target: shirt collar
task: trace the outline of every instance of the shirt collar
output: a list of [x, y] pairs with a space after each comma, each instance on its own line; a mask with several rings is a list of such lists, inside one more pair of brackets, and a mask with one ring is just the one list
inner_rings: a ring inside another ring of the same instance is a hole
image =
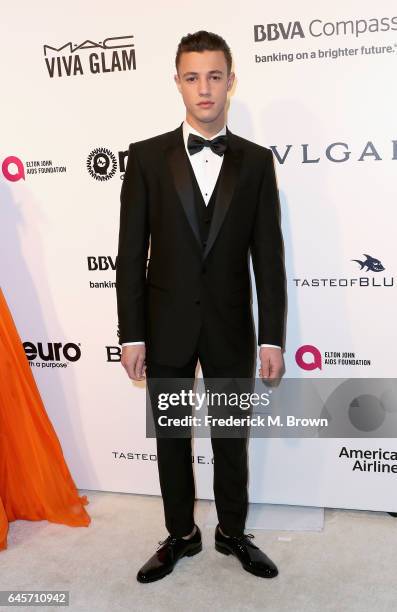
[[[185, 147], [186, 151], [187, 149], [187, 144], [189, 133], [191, 133], [200, 136], [201, 138], [205, 138], [202, 134], [195, 129], [185, 120], [184, 119], [183, 126], [183, 135]], [[226, 135], [226, 123], [219, 132], [207, 140], [211, 140], [221, 135]]]

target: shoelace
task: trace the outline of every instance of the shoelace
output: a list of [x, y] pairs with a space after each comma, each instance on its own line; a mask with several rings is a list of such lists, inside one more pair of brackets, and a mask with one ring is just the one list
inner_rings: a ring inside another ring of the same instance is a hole
[[166, 539], [162, 541], [158, 541], [158, 543], [161, 547], [163, 544], [170, 543], [174, 543], [179, 539], [175, 537], [172, 537], [170, 534]]
[[254, 535], [249, 533], [250, 534], [244, 534], [241, 536], [235, 536], [236, 539], [241, 540], [245, 538], [248, 538], [253, 539], [255, 536]]
[[249, 533], [250, 534], [244, 534], [241, 536], [236, 536], [232, 538], [240, 544], [243, 543], [248, 544], [253, 547], [257, 548], [255, 544], [251, 541], [246, 541], [247, 538], [251, 539], [250, 540], [254, 539], [255, 536], [253, 534]]

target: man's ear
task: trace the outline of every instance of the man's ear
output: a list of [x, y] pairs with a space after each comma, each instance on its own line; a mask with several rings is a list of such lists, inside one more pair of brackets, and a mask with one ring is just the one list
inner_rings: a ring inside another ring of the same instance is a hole
[[227, 82], [227, 91], [229, 91], [232, 89], [235, 78], [235, 73], [233, 72], [231, 72], [228, 77]]
[[180, 79], [178, 74], [175, 74], [174, 76], [174, 80], [180, 93], [181, 93], [181, 86]]

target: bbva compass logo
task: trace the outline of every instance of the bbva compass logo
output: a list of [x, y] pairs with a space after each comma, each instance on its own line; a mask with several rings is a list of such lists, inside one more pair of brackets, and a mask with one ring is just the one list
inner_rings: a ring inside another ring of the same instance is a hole
[[110, 179], [115, 175], [117, 168], [117, 162], [116, 157], [110, 149], [104, 147], [100, 147], [91, 151], [88, 156], [86, 164], [89, 174], [95, 179], [99, 181], [106, 181]]

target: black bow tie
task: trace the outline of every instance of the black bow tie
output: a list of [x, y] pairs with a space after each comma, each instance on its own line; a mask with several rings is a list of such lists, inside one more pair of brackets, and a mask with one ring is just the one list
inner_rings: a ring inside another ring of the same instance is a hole
[[213, 152], [220, 156], [224, 154], [227, 148], [227, 135], [221, 135], [211, 140], [207, 140], [199, 136], [189, 133], [187, 147], [190, 155], [194, 155], [196, 153], [200, 151], [205, 147], [209, 147]]

